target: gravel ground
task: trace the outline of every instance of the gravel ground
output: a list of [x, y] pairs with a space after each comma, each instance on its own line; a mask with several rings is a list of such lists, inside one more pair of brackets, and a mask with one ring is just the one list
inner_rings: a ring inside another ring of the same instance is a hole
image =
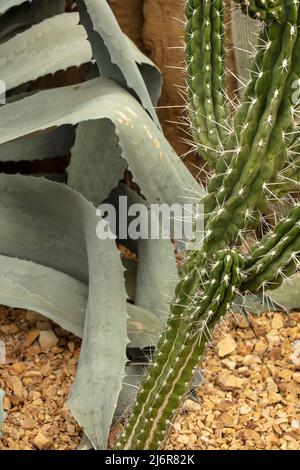
[[223, 332], [216, 330], [213, 341], [208, 350], [203, 366], [205, 383], [198, 391], [198, 403], [188, 400], [184, 403], [167, 442], [167, 449], [232, 450], [267, 449], [300, 450], [299, 436], [300, 410], [300, 313], [292, 313], [287, 317], [275, 312], [275, 314], [265, 314], [257, 318], [251, 318], [254, 332], [249, 326], [248, 322], [240, 318], [236, 319], [230, 318], [227, 324], [228, 328], [222, 327]]
[[[299, 439], [300, 435], [300, 313], [294, 312], [288, 318], [280, 314], [265, 314], [257, 318], [251, 318], [253, 331], [244, 319], [229, 317], [222, 330], [216, 330], [203, 365], [204, 383], [197, 393], [197, 402], [188, 399], [183, 405], [174, 424], [166, 445], [166, 449], [274, 449], [295, 450], [300, 449]], [[77, 447], [81, 439], [82, 432], [70, 414], [65, 403], [75, 372], [80, 350], [80, 340], [34, 312], [0, 307], [0, 386], [6, 393], [4, 404], [7, 416], [0, 441], [0, 450], [27, 449], [48, 449], [71, 450]], [[5, 358], [2, 350], [5, 343]]]

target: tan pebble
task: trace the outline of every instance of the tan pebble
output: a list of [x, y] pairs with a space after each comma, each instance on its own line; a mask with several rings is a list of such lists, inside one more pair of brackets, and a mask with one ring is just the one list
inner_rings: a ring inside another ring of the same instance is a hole
[[294, 418], [291, 422], [291, 427], [295, 429], [299, 429], [299, 421], [295, 419]]
[[23, 374], [26, 369], [26, 367], [25, 363], [21, 362], [16, 362], [10, 366], [9, 370], [12, 374], [21, 375]]
[[177, 438], [177, 442], [181, 444], [187, 445], [189, 442], [189, 436], [187, 435], [179, 435]]
[[23, 398], [23, 386], [22, 382], [20, 378], [16, 376], [9, 376], [7, 380], [6, 381], [7, 384], [13, 391], [14, 396], [20, 399]]
[[249, 355], [252, 351], [253, 350], [253, 346], [252, 342], [248, 341], [246, 341], [246, 342], [239, 345], [238, 349], [238, 353], [239, 355], [244, 357]]
[[244, 429], [242, 430], [237, 432], [237, 435], [242, 437], [242, 439], [247, 440], [261, 441], [260, 440], [260, 436], [256, 431], [249, 429]]
[[3, 407], [4, 411], [9, 411], [11, 407], [11, 403], [9, 397], [6, 395], [5, 394], [3, 401]]
[[258, 354], [263, 354], [267, 351], [268, 345], [262, 340], [258, 340], [255, 345], [254, 351]]
[[50, 363], [49, 362], [47, 363], [42, 365], [40, 370], [44, 377], [45, 377], [51, 374], [52, 371]]
[[281, 339], [276, 330], [271, 330], [271, 332], [267, 333], [266, 338], [267, 336], [268, 342], [270, 347], [279, 346], [281, 342]]
[[49, 437], [45, 435], [40, 431], [39, 432], [36, 437], [35, 437], [33, 442], [36, 447], [40, 450], [47, 450], [51, 448], [53, 444], [53, 441]]
[[237, 425], [238, 419], [237, 417], [232, 415], [233, 414], [228, 413], [224, 412], [226, 413], [222, 413], [220, 417], [220, 420], [223, 426], [230, 428], [234, 428]]
[[289, 441], [287, 445], [288, 450], [298, 450], [299, 448], [299, 443], [294, 439], [290, 441]]
[[192, 400], [186, 400], [183, 405], [183, 408], [188, 411], [197, 411], [201, 410], [201, 405]]
[[284, 322], [281, 314], [279, 313], [275, 313], [273, 316], [271, 323], [271, 325], [272, 329], [277, 330], [278, 330], [284, 327]]
[[244, 366], [245, 367], [240, 367], [237, 372], [238, 372], [238, 374], [243, 376], [244, 377], [249, 377], [250, 375], [250, 371], [248, 367]]
[[32, 330], [28, 333], [27, 334], [24, 341], [24, 346], [27, 347], [31, 346], [38, 337], [40, 333], [41, 332], [37, 329], [33, 329], [35, 330]]
[[276, 433], [280, 436], [283, 434], [282, 430], [276, 422], [273, 422], [272, 425], [273, 428]]
[[274, 404], [282, 402], [283, 400], [282, 395], [281, 397], [280, 393], [269, 393], [268, 400], [269, 404]]
[[58, 343], [58, 339], [54, 332], [51, 330], [42, 330], [41, 332], [40, 330], [39, 341], [41, 349], [43, 352], [47, 352]]
[[0, 325], [0, 331], [4, 334], [8, 335], [17, 333], [19, 331], [18, 327], [14, 324], [9, 324], [7, 325]]
[[278, 375], [279, 377], [287, 381], [291, 380], [292, 376], [292, 371], [287, 369], [284, 369], [280, 371], [279, 370]]
[[41, 353], [41, 349], [38, 342], [36, 341], [35, 343], [26, 349], [26, 353], [29, 355], [34, 357]]
[[75, 349], [75, 345], [73, 341], [70, 341], [66, 344], [68, 345], [68, 349], [69, 349], [71, 353], [73, 353]]
[[222, 358], [235, 351], [237, 345], [234, 339], [231, 335], [228, 334], [221, 340], [217, 343], [217, 352], [218, 356]]
[[227, 368], [228, 369], [232, 371], [234, 370], [236, 366], [236, 362], [233, 361], [227, 358], [222, 360], [221, 359], [221, 364]]
[[297, 372], [293, 373], [293, 379], [296, 383], [300, 384], [300, 372]]
[[217, 378], [217, 384], [224, 390], [228, 391], [242, 388], [244, 383], [243, 379], [237, 377], [232, 374], [228, 371], [225, 371], [225, 370], [220, 372]]
[[221, 411], [229, 410], [233, 406], [233, 402], [229, 400], [222, 400], [224, 401], [220, 401], [215, 404], [215, 409]]
[[76, 429], [75, 425], [71, 424], [72, 423], [67, 423], [66, 429], [67, 427], [67, 431], [69, 434], [73, 434], [76, 430]]
[[43, 318], [39, 313], [29, 310], [28, 310], [25, 317], [27, 321], [31, 323], [35, 323]]
[[261, 358], [253, 355], [246, 355], [242, 361], [244, 365], [261, 364], [262, 362]]
[[37, 425], [36, 421], [32, 418], [28, 416], [26, 418], [25, 416], [21, 423], [22, 427], [26, 430], [32, 430], [36, 428], [37, 426]]
[[278, 391], [278, 387], [277, 385], [271, 377], [269, 377], [268, 379], [267, 377], [266, 384], [267, 384], [266, 387], [267, 391], [271, 393], [277, 393]]
[[244, 405], [240, 407], [239, 410], [240, 414], [243, 415], [250, 413], [252, 409], [249, 405]]
[[250, 390], [246, 390], [245, 392], [245, 396], [251, 400], [252, 401], [257, 401], [258, 399], [258, 394]]

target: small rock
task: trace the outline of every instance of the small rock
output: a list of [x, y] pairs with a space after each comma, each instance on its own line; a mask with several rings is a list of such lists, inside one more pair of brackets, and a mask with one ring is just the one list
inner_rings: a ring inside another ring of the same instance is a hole
[[258, 354], [264, 354], [266, 351], [268, 347], [268, 345], [262, 340], [258, 340], [255, 345], [254, 351]]
[[200, 404], [195, 402], [192, 400], [189, 399], [184, 402], [183, 408], [188, 411], [199, 411], [201, 409], [201, 405]]
[[26, 353], [31, 356], [37, 356], [41, 353], [41, 349], [39, 343], [36, 341], [35, 343], [26, 349]]
[[12, 375], [8, 377], [6, 381], [7, 384], [13, 391], [14, 396], [20, 399], [23, 398], [23, 385], [21, 380], [19, 377]]
[[25, 364], [22, 362], [17, 362], [13, 364], [12, 364], [9, 369], [12, 374], [21, 375], [23, 374], [26, 368]]
[[36, 437], [35, 437], [33, 442], [36, 447], [40, 450], [45, 450], [49, 449], [53, 445], [53, 441], [47, 436], [45, 435], [41, 432], [39, 432]]
[[189, 436], [185, 435], [179, 435], [177, 438], [177, 442], [181, 444], [187, 445], [189, 442]]
[[281, 339], [279, 335], [277, 334], [278, 332], [274, 330], [272, 330], [266, 335], [270, 348], [272, 348], [275, 346], [280, 346], [281, 343]]
[[274, 381], [271, 377], [268, 377], [266, 381], [267, 385], [266, 388], [269, 393], [277, 393], [278, 391], [278, 387]]
[[4, 411], [9, 411], [11, 407], [11, 403], [9, 397], [6, 395], [5, 394], [3, 401], [3, 407]]
[[8, 335], [17, 333], [19, 331], [18, 327], [14, 324], [9, 324], [7, 325], [2, 325], [0, 326], [0, 330], [3, 334], [7, 334]]
[[284, 324], [282, 316], [280, 313], [275, 313], [272, 319], [271, 325], [272, 329], [277, 330], [283, 328]]
[[249, 405], [242, 405], [239, 410], [240, 414], [243, 415], [250, 413], [252, 409]]
[[294, 418], [291, 422], [291, 427], [294, 429], [299, 429], [299, 421], [295, 419]]
[[28, 310], [26, 314], [26, 320], [31, 323], [35, 323], [43, 318], [39, 313], [29, 310]]
[[69, 341], [67, 344], [69, 349], [71, 353], [73, 353], [75, 349], [75, 345], [73, 341]]
[[300, 384], [300, 372], [297, 372], [293, 373], [293, 379], [296, 383]]
[[223, 390], [228, 391], [236, 389], [240, 389], [242, 388], [244, 383], [243, 379], [237, 377], [232, 374], [228, 371], [225, 371], [225, 370], [220, 372], [217, 379], [217, 383]]
[[24, 341], [24, 346], [27, 347], [31, 346], [38, 337], [40, 333], [41, 332], [37, 329], [36, 329], [29, 331], [29, 334], [28, 332]]
[[55, 334], [52, 330], [42, 330], [41, 332], [40, 330], [39, 340], [40, 346], [42, 351], [45, 352], [49, 351], [52, 347], [56, 346], [59, 340]]
[[234, 370], [236, 366], [236, 362], [233, 361], [227, 358], [222, 360], [221, 361], [222, 365], [226, 367], [228, 369], [232, 371]]
[[71, 424], [72, 423], [67, 423], [66, 429], [67, 427], [67, 431], [69, 434], [73, 434], [76, 430], [76, 429], [75, 425]]
[[24, 417], [21, 424], [23, 429], [28, 430], [32, 430], [36, 428], [37, 426], [37, 425], [36, 421], [32, 418], [28, 416], [26, 417]]
[[52, 372], [51, 366], [49, 362], [46, 362], [48, 363], [42, 365], [40, 369], [42, 374], [43, 374], [44, 377], [48, 376], [49, 374], [50, 376], [51, 370]]
[[219, 357], [224, 357], [231, 353], [235, 351], [237, 345], [234, 339], [231, 335], [226, 335], [224, 338], [217, 343], [217, 353]]
[[290, 441], [289, 441], [287, 445], [288, 450], [298, 450], [299, 448], [299, 443], [294, 439]]

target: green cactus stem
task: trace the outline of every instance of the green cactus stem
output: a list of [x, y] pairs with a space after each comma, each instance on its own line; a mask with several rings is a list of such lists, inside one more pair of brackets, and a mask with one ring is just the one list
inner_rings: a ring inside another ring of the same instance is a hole
[[148, 372], [148, 376], [144, 382], [130, 420], [117, 446], [118, 449], [156, 449], [161, 445], [164, 438], [169, 419], [177, 408], [193, 375], [193, 371], [197, 366], [203, 354], [211, 332], [214, 326], [227, 311], [229, 305], [235, 294], [235, 289], [239, 287], [241, 280], [242, 259], [235, 251], [225, 250], [219, 252], [211, 269], [211, 279], [202, 285], [201, 274], [195, 266], [192, 278], [181, 280], [177, 292], [177, 298], [173, 305], [166, 332], [161, 339]]
[[205, 240], [202, 248], [188, 254], [186, 262], [182, 268], [166, 331], [161, 338], [129, 421], [117, 445], [118, 449], [157, 449], [164, 441], [168, 427], [203, 354], [210, 334], [222, 316], [226, 314], [235, 295], [277, 287], [285, 278], [299, 269], [300, 243], [300, 204], [296, 205], [283, 220], [242, 258], [239, 251], [245, 232], [258, 226], [269, 201], [289, 192], [289, 184], [297, 185], [300, 172], [297, 164], [300, 134], [297, 119], [297, 105], [293, 102], [294, 84], [300, 78], [300, 16], [298, 0], [261, 0], [237, 1], [251, 16], [259, 14], [264, 23], [250, 81], [246, 88], [242, 102], [232, 118], [228, 109], [225, 88], [225, 73], [226, 51], [224, 32], [224, 6], [221, 0], [187, 0], [187, 14], [186, 51], [188, 74], [188, 95], [193, 136], [198, 150], [204, 157], [215, 173], [208, 183], [208, 194], [202, 199], [205, 209]]
[[275, 0], [234, 0], [240, 7], [243, 13], [248, 14], [252, 18], [258, 20], [262, 20], [266, 22], [270, 22], [276, 20], [281, 22], [284, 18], [284, 9], [281, 1]]

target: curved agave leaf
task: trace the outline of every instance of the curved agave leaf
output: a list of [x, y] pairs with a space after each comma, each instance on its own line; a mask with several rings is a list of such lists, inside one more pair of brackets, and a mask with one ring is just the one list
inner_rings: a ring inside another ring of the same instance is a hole
[[78, 24], [79, 16], [77, 13], [65, 13], [47, 19], [8, 40], [0, 45], [0, 73], [1, 79], [5, 82], [7, 91], [22, 84], [36, 79], [59, 70], [65, 70], [72, 66], [79, 66], [90, 61], [92, 58], [91, 49], [84, 28]]
[[297, 275], [292, 276], [289, 280], [274, 291], [269, 291], [268, 295], [272, 301], [277, 303], [279, 305], [284, 309], [288, 311], [295, 309], [300, 309], [300, 279], [299, 274], [295, 274]]
[[134, 59], [132, 52], [127, 42], [123, 41], [123, 34], [114, 15], [111, 10], [106, 0], [77, 0], [77, 4], [79, 9], [81, 22], [87, 31], [89, 40], [92, 47], [94, 57], [97, 63], [101, 76], [110, 78], [124, 87], [134, 92], [135, 96], [139, 99], [142, 105], [148, 112], [158, 127], [160, 127], [159, 121], [151, 101], [144, 81]]
[[[52, 74], [60, 70], [65, 70], [72, 66], [79, 66], [92, 60], [92, 52], [90, 44], [87, 40], [86, 30], [79, 23], [79, 13], [73, 13], [65, 13], [51, 17], [17, 35], [0, 45], [0, 75], [8, 90], [48, 74]], [[156, 104], [160, 95], [162, 81], [160, 72], [154, 64], [143, 54], [139, 50], [129, 38], [123, 35], [123, 39], [127, 42], [132, 55], [140, 70], [154, 104]]]
[[157, 105], [161, 94], [162, 86], [162, 75], [160, 71], [156, 66], [146, 55], [142, 53], [130, 38], [125, 36], [134, 58], [139, 67], [142, 76], [145, 83], [150, 96], [152, 102], [155, 107]]
[[2, 144], [0, 148], [0, 160], [4, 162], [11, 161], [25, 161], [40, 160], [58, 156], [69, 155], [71, 148], [75, 141], [75, 128], [70, 125], [67, 125], [56, 128], [52, 128], [41, 132], [34, 133], [6, 143]]
[[[178, 280], [178, 273], [175, 256], [175, 246], [171, 240], [161, 239], [139, 239], [137, 242], [138, 259], [135, 295], [135, 303], [140, 306], [155, 313], [157, 317], [163, 324], [166, 322], [169, 312], [169, 308], [170, 302], [175, 294], [175, 290]], [[125, 195], [127, 195], [129, 204], [133, 204], [138, 203], [147, 206], [147, 202], [139, 195], [126, 186], [122, 186]]]
[[155, 313], [160, 320], [165, 323], [169, 314], [169, 306], [175, 294], [175, 288], [177, 284], [178, 274], [174, 252], [175, 248], [171, 241], [162, 239], [154, 240], [139, 240], [138, 245], [138, 254], [140, 262], [138, 263], [135, 300], [137, 304]]
[[[0, 255], [0, 304], [12, 307], [23, 308], [36, 311], [46, 316], [68, 331], [82, 338], [83, 336], [85, 316], [89, 292], [88, 285], [73, 278], [66, 274], [48, 267], [26, 260]], [[127, 303], [128, 318], [127, 323], [129, 346], [142, 349], [155, 343], [162, 328], [162, 324], [153, 313], [138, 306]]]
[[18, 33], [25, 30], [32, 25], [38, 23], [44, 19], [64, 12], [65, 8], [65, 0], [18, 0], [1, 0], [0, 5], [0, 41], [6, 40]]
[[33, 0], [0, 0], [0, 15], [4, 14], [6, 11], [15, 6], [18, 6], [28, 1], [30, 2]]
[[88, 284], [89, 288], [81, 355], [69, 400], [72, 413], [84, 429], [95, 448], [105, 448], [109, 430], [123, 379], [126, 360], [127, 331], [126, 298], [123, 271], [119, 254], [113, 240], [97, 240], [96, 233], [97, 218], [94, 207], [80, 195], [66, 186], [38, 178], [25, 177], [18, 175], [0, 175], [0, 214], [5, 223], [0, 226], [0, 252], [6, 256], [22, 258], [60, 271]]
[[[0, 108], [0, 143], [6, 143], [39, 131], [68, 124], [79, 124], [70, 167], [68, 184], [84, 194], [86, 198], [97, 205], [108, 196], [102, 188], [97, 188], [99, 180], [103, 180], [101, 169], [102, 149], [98, 147], [98, 139], [94, 137], [106, 135], [107, 139], [112, 139], [105, 132], [107, 128], [107, 118], [112, 122], [120, 144], [110, 157], [115, 163], [111, 162], [112, 168], [121, 157], [126, 160], [134, 178], [139, 184], [149, 203], [165, 202], [171, 205], [175, 202], [183, 204], [189, 202], [194, 196], [203, 194], [203, 190], [189, 172], [145, 111], [131, 95], [112, 81], [101, 77], [79, 85], [44, 91]], [[115, 180], [120, 179], [120, 168], [118, 164], [114, 176]], [[2, 159], [0, 146], [0, 161]], [[160, 172], [156, 171], [159, 166]]]

